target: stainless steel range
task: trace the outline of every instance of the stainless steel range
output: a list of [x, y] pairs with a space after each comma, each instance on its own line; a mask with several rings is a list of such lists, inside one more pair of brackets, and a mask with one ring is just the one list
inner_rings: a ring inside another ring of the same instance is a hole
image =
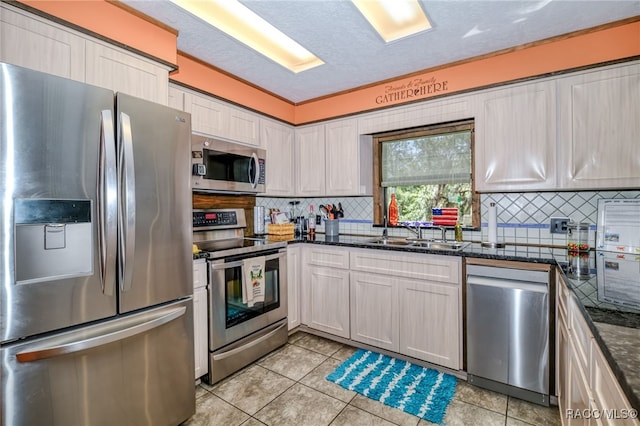
[[[208, 308], [209, 369], [206, 381], [211, 385], [286, 343], [288, 338], [287, 325], [287, 287], [286, 242], [271, 242], [263, 238], [245, 238], [246, 219], [243, 209], [214, 209], [210, 210], [193, 210], [193, 242], [202, 250], [207, 252], [209, 269]], [[257, 279], [248, 285], [246, 281], [255, 277], [247, 273], [247, 269], [259, 264]], [[258, 289], [259, 298], [254, 302], [250, 300], [253, 287]]]

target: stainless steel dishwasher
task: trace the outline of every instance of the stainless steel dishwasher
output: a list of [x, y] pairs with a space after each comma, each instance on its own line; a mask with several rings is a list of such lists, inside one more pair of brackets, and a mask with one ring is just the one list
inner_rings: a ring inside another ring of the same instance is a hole
[[467, 265], [467, 316], [466, 323], [467, 361], [468, 383], [542, 405], [549, 405], [550, 357], [550, 308], [549, 291], [550, 271], [529, 270], [490, 266]]

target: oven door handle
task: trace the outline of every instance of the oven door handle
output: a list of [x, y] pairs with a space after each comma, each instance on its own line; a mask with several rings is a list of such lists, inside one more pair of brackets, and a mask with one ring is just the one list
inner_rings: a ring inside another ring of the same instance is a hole
[[[244, 263], [243, 259], [238, 261], [231, 262], [225, 263], [211, 263], [210, 267], [213, 270], [221, 270], [233, 268], [238, 267], [242, 267]], [[265, 257], [265, 261], [267, 261], [286, 256], [286, 252], [281, 252], [283, 253], [278, 253], [271, 255]], [[251, 258], [250, 256], [246, 258]], [[257, 257], [259, 256], [254, 256]]]
[[242, 352], [265, 341], [269, 339], [274, 335], [278, 333], [283, 327], [287, 327], [288, 323], [285, 321], [281, 324], [276, 324], [274, 330], [265, 329], [267, 333], [250, 342], [246, 344], [222, 353], [213, 355], [213, 359], [217, 361], [237, 355]]

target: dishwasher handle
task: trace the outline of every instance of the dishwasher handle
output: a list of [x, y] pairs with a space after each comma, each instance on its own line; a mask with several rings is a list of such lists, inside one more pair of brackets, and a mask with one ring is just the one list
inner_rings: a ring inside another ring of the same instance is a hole
[[539, 282], [523, 281], [493, 277], [471, 275], [467, 275], [467, 285], [494, 287], [516, 290], [520, 290], [543, 293], [548, 293], [548, 284], [543, 282]]

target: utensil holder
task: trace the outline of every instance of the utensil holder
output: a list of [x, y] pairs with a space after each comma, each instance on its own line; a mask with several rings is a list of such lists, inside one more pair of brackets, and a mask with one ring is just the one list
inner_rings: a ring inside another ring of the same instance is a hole
[[339, 234], [339, 220], [335, 219], [327, 219], [325, 222], [325, 235], [328, 236], [338, 236]]

